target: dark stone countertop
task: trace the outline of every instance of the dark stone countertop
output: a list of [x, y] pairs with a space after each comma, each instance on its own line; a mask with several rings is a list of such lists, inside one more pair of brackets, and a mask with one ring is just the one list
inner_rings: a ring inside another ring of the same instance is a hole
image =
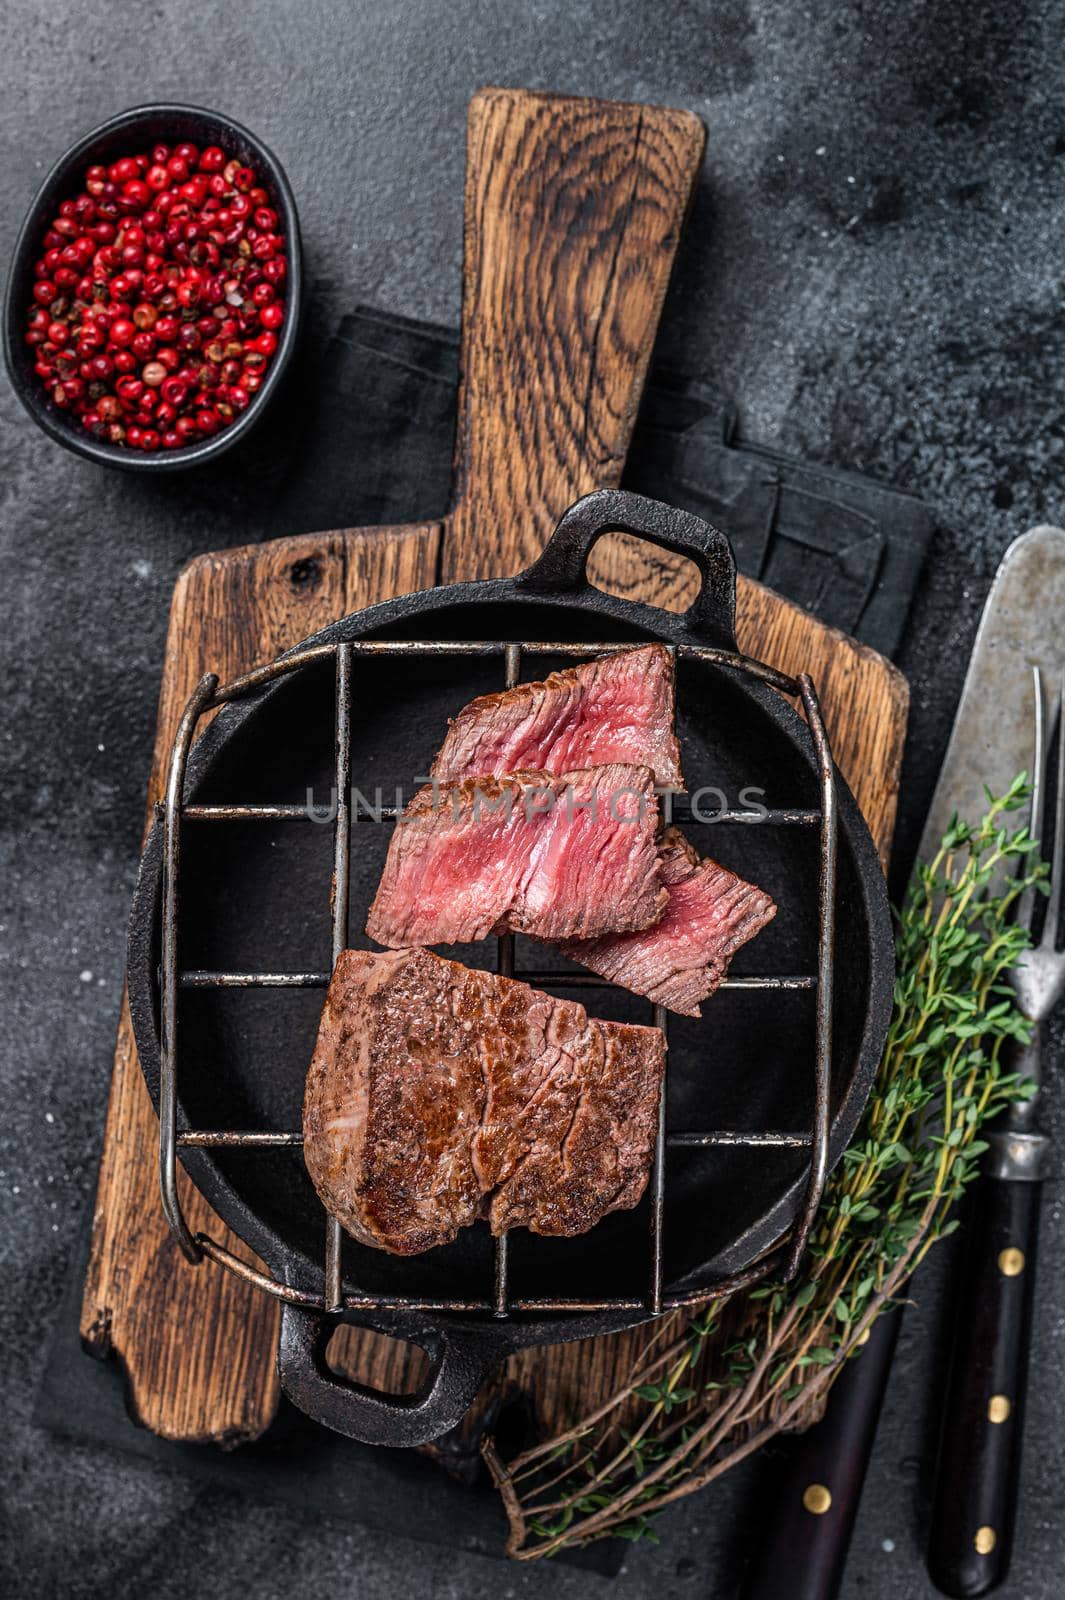
[[[360, 301], [454, 322], [459, 306], [464, 105], [477, 85], [496, 82], [689, 105], [709, 123], [709, 154], [660, 341], [673, 364], [700, 371], [738, 406], [750, 437], [890, 479], [927, 497], [942, 520], [901, 657], [914, 694], [899, 849], [905, 860], [915, 845], [985, 592], [1006, 543], [1037, 520], [1062, 520], [1061, 470], [1065, 436], [1062, 210], [1065, 199], [1065, 80], [1061, 65], [1062, 7], [1048, 0], [957, 7], [944, 0], [881, 0], [802, 8], [776, 0], [540, 0], [532, 6], [438, 7], [421, 0], [349, 6], [252, 0], [234, 11], [103, 3], [59, 12], [12, 0], [0, 20], [0, 213], [9, 246], [40, 174], [70, 140], [117, 108], [149, 98], [187, 99], [226, 109], [258, 130], [283, 158], [300, 201], [320, 328]], [[201, 481], [146, 482], [100, 471], [47, 442], [0, 382], [3, 678], [0, 958], [4, 1116], [0, 1130], [0, 1330], [7, 1433], [0, 1587], [10, 1595], [287, 1596], [312, 1590], [360, 1596], [606, 1594], [606, 1580], [567, 1570], [502, 1566], [426, 1545], [308, 1521], [135, 1460], [50, 1440], [28, 1421], [44, 1345], [94, 1184], [170, 587], [181, 564], [195, 553], [254, 538], [261, 493], [246, 462]], [[930, 1417], [941, 1372], [943, 1262], [916, 1282], [848, 1569], [845, 1594], [906, 1600], [931, 1594], [922, 1559]], [[1055, 1155], [1047, 1197], [1020, 1524], [1008, 1597], [1047, 1600], [1061, 1593], [1063, 1570], [1065, 1272], [1060, 1157]], [[757, 1464], [667, 1515], [660, 1548], [634, 1547], [614, 1592], [667, 1599], [732, 1593], [746, 1538], [767, 1516]], [[1059, 1091], [1047, 1119], [1065, 1132]]]

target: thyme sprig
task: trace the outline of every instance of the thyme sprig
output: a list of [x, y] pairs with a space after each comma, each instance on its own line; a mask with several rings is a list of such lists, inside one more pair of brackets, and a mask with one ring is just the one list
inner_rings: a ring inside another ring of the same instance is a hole
[[1014, 920], [1015, 902], [1030, 883], [1045, 888], [1045, 870], [1027, 827], [1009, 825], [1030, 791], [1022, 773], [974, 827], [954, 819], [933, 860], [918, 866], [897, 923], [894, 1011], [877, 1078], [856, 1138], [833, 1174], [811, 1236], [804, 1276], [791, 1284], [769, 1283], [688, 1316], [667, 1317], [616, 1394], [569, 1430], [504, 1464], [489, 1439], [483, 1449], [511, 1523], [508, 1553], [527, 1561], [607, 1535], [655, 1539], [654, 1514], [724, 1473], [780, 1431], [815, 1418], [845, 1361], [859, 1352], [876, 1317], [895, 1301], [931, 1246], [958, 1226], [951, 1210], [977, 1172], [985, 1123], [1032, 1088], [1008, 1069], [1007, 1045], [1028, 1043], [1031, 1027], [1016, 1006], [1008, 975], [1030, 941]]

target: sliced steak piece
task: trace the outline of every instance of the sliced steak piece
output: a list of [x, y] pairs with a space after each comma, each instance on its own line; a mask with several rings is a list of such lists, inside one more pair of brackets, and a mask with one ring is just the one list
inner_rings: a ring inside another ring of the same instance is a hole
[[667, 896], [659, 880], [655, 835], [658, 811], [652, 771], [618, 764], [553, 776], [538, 772], [469, 779], [452, 786], [427, 786], [416, 794], [395, 829], [365, 931], [375, 940], [392, 948], [479, 940], [502, 928], [551, 940], [650, 926], [663, 912]]
[[543, 682], [523, 682], [512, 689], [476, 698], [452, 719], [448, 733], [432, 767], [432, 776], [449, 783], [473, 776], [539, 769], [556, 773], [614, 763], [651, 767], [659, 785], [683, 788], [678, 745], [674, 730], [674, 666], [667, 647], [654, 644], [595, 659], [549, 675]]
[[304, 1101], [304, 1157], [322, 1203], [357, 1240], [400, 1255], [414, 1254], [451, 1241], [461, 1229], [487, 1214], [494, 1232], [521, 1224], [546, 1235], [585, 1232], [609, 1212], [637, 1204], [651, 1166], [665, 1053], [664, 1037], [658, 1029], [596, 1021], [577, 1003], [553, 998], [520, 982], [461, 966], [422, 949], [379, 953], [348, 950], [340, 954], [326, 998]]
[[677, 828], [668, 828], [660, 843], [660, 875], [668, 890], [668, 903], [660, 922], [646, 930], [598, 937], [588, 941], [561, 941], [562, 953], [615, 983], [683, 1015], [700, 1017], [700, 1002], [712, 995], [726, 974], [732, 955], [774, 918], [777, 908], [770, 896], [708, 858], [703, 860]]

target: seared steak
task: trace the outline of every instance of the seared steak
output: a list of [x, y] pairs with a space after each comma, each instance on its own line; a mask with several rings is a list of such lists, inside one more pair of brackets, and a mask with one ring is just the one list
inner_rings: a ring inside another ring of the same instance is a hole
[[452, 719], [448, 733], [432, 767], [432, 777], [451, 782], [478, 775], [544, 770], [556, 773], [616, 763], [651, 767], [659, 785], [682, 788], [679, 750], [674, 731], [674, 670], [670, 652], [663, 645], [656, 644], [606, 656], [552, 674], [541, 682], [523, 682], [512, 689], [476, 698]]
[[496, 930], [509, 929], [547, 939], [579, 937], [648, 926], [661, 916], [667, 897], [659, 879], [655, 835], [658, 813], [651, 770], [615, 764], [556, 776], [538, 772], [469, 779], [452, 786], [426, 786], [414, 797], [395, 829], [365, 931], [378, 942], [392, 948], [480, 940]]
[[661, 921], [646, 930], [601, 936], [587, 941], [570, 940], [560, 943], [563, 953], [613, 982], [685, 1016], [700, 1017], [700, 1002], [711, 995], [725, 976], [732, 955], [774, 917], [777, 909], [770, 896], [708, 858], [702, 860], [678, 829], [669, 828], [660, 842], [660, 876], [668, 891], [668, 901]]
[[401, 1255], [414, 1254], [453, 1240], [459, 1229], [486, 1215], [494, 1232], [521, 1225], [545, 1235], [585, 1232], [610, 1211], [635, 1206], [644, 1190], [652, 1159], [666, 1043], [658, 1029], [596, 1021], [577, 1003], [552, 998], [517, 981], [469, 969], [420, 949], [371, 954], [349, 950], [340, 954], [328, 992], [304, 1096], [304, 1156], [322, 1203], [357, 1240]]

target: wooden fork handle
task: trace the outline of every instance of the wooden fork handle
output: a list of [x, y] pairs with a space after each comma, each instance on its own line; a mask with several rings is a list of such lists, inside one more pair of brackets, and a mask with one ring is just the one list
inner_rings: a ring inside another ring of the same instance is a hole
[[[988, 1593], [1005, 1579], [1009, 1567], [1020, 1464], [1041, 1190], [1040, 1180], [987, 1176], [978, 1184], [972, 1208], [944, 1414], [928, 1560], [929, 1575], [941, 1593], [964, 1600]], [[1040, 1134], [1011, 1135], [1005, 1131], [993, 1138], [1040, 1141]]]

